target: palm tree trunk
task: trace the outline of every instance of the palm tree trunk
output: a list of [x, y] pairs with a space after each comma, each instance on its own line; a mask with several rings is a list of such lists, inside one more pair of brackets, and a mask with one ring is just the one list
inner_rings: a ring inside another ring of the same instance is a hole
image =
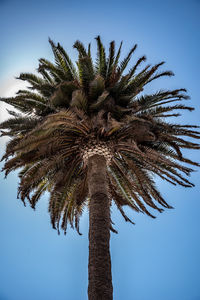
[[88, 186], [90, 199], [89, 214], [89, 261], [88, 268], [89, 274], [88, 297], [89, 300], [113, 300], [113, 293], [111, 269], [110, 246], [110, 201], [108, 196], [108, 192], [106, 172], [106, 161], [103, 156], [95, 155], [90, 157], [88, 163]]

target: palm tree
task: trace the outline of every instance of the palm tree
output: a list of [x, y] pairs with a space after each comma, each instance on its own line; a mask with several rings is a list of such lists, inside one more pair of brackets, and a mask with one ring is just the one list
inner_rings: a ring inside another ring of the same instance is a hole
[[89, 277], [88, 296], [90, 300], [113, 299], [113, 293], [109, 244], [111, 231], [117, 232], [111, 224], [110, 207], [113, 201], [126, 221], [133, 223], [123, 210], [125, 205], [137, 212], [141, 212], [153, 218], [152, 209], [162, 212], [164, 208], [172, 208], [163, 198], [155, 185], [154, 174], [174, 185], [178, 184], [188, 188], [194, 186], [186, 177], [193, 171], [183, 163], [195, 166], [200, 165], [183, 156], [181, 148], [200, 149], [199, 145], [191, 141], [185, 141], [184, 136], [195, 139], [200, 137], [195, 125], [182, 125], [168, 122], [168, 117], [178, 117], [177, 110], [194, 110], [189, 106], [174, 103], [188, 99], [185, 89], [160, 90], [151, 95], [142, 93], [145, 85], [160, 77], [174, 75], [171, 71], [157, 72], [164, 62], [142, 68], [140, 64], [146, 60], [145, 56], [140, 57], [124, 76], [124, 73], [137, 45], [133, 46], [126, 57], [119, 62], [122, 44], [115, 52], [115, 42], [111, 41], [107, 55], [99, 35], [96, 39], [97, 45], [97, 61], [93, 63], [89, 44], [87, 49], [80, 41], [76, 41], [73, 47], [78, 50], [78, 59], [76, 68], [61, 45], [49, 40], [55, 59], [55, 64], [41, 57], [39, 61], [38, 75], [27, 73], [20, 74], [19, 79], [30, 83], [28, 89], [18, 91], [16, 97], [0, 99], [16, 109], [9, 112], [12, 117], [0, 125], [2, 134], [11, 137], [3, 157], [6, 161], [3, 168], [5, 175], [21, 167], [19, 174], [20, 182], [17, 196], [26, 204], [26, 198], [33, 209], [45, 190], [50, 193], [49, 210], [52, 226], [59, 231], [61, 227], [66, 232], [68, 223], [79, 232], [79, 220], [85, 206], [89, 206]]

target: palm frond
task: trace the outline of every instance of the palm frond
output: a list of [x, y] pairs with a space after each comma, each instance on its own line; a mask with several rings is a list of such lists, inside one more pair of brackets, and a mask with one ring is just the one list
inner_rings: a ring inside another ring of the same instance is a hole
[[97, 74], [101, 75], [104, 79], [106, 76], [107, 64], [106, 60], [106, 56], [105, 49], [101, 41], [100, 35], [95, 38], [97, 42], [97, 49], [98, 49], [97, 53], [96, 70]]
[[119, 68], [118, 72], [119, 70], [120, 75], [122, 75], [122, 74], [126, 68], [132, 56], [132, 55], [135, 51], [137, 47], [137, 44], [135, 44], [131, 49], [127, 55], [124, 59], [120, 64]]

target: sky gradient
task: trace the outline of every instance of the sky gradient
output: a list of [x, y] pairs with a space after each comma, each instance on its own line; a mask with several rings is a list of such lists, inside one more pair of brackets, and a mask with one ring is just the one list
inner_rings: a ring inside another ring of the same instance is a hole
[[[163, 60], [167, 62], [163, 68], [175, 72], [175, 77], [156, 80], [147, 88], [146, 92], [156, 91], [162, 88], [186, 88], [191, 98], [190, 104], [197, 109], [193, 112], [186, 112], [178, 119], [183, 123], [200, 124], [199, 86], [200, 20], [200, 0], [186, 1], [133, 1], [76, 1], [22, 1], [0, 0], [0, 38], [1, 42], [0, 53], [0, 97], [11, 96], [23, 85], [15, 79], [22, 72], [34, 72], [38, 66], [38, 58], [54, 59], [48, 42], [48, 36], [65, 47], [72, 59], [76, 61], [77, 53], [71, 46], [78, 39], [87, 44], [92, 41], [92, 54], [96, 53], [95, 37], [100, 34], [104, 43], [107, 47], [113, 38], [118, 46], [123, 39], [123, 57], [135, 42], [139, 45], [132, 62], [145, 53], [148, 63], [154, 64]], [[192, 174], [191, 180], [196, 186], [192, 189], [171, 186], [158, 179], [157, 183], [163, 196], [176, 209], [157, 214], [155, 221], [141, 214], [137, 214], [129, 210], [128, 214], [136, 222], [135, 226], [124, 222], [116, 208], [112, 206], [112, 218], [119, 235], [111, 233], [111, 248], [114, 294], [114, 300], [200, 300], [200, 242], [199, 235], [200, 219], [199, 215], [200, 207], [200, 175], [199, 171]], [[4, 174], [0, 172], [0, 234], [1, 238], [0, 257], [0, 300], [87, 300], [88, 226], [88, 211], [84, 212], [80, 225], [83, 236], [79, 236], [75, 231], [69, 229], [67, 234], [58, 236], [56, 231], [51, 228], [48, 212], [48, 194], [43, 195], [34, 212], [29, 206], [25, 207], [16, 197], [18, 178], [16, 172], [11, 174], [4, 181]], [[198, 151], [184, 151], [191, 159], [200, 161]], [[7, 117], [5, 106], [0, 103], [0, 122]], [[0, 155], [2, 156], [6, 142], [6, 138], [0, 138]]]

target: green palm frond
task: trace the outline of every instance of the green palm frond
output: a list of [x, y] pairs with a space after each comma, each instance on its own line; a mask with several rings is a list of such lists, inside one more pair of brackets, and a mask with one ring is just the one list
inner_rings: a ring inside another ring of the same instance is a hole
[[114, 67], [117, 68], [119, 60], [121, 54], [121, 50], [123, 42], [121, 42], [117, 53], [114, 61]]
[[128, 78], [131, 79], [135, 73], [138, 67], [142, 62], [146, 61], [146, 56], [143, 56], [139, 58], [136, 63], [130, 70], [128, 74]]
[[100, 36], [98, 36], [96, 37], [97, 45], [97, 55], [96, 66], [96, 70], [97, 74], [98, 74], [104, 77], [105, 79], [106, 75], [107, 66], [106, 57], [105, 49], [102, 43]]
[[54, 78], [52, 77], [51, 76], [48, 72], [48, 71], [41, 67], [39, 67], [38, 70], [38, 72], [42, 75], [43, 79], [49, 83], [49, 84], [54, 85], [56, 84], [56, 82]]
[[73, 79], [75, 80], [77, 77], [77, 71], [75, 67], [75, 66], [71, 60], [69, 56], [62, 46], [58, 43], [57, 48], [58, 50], [64, 58], [66, 62], [66, 64], [67, 64], [70, 71]]
[[49, 105], [44, 103], [42, 98], [42, 102], [41, 99], [38, 95], [37, 101], [36, 99], [30, 99], [25, 96], [15, 96], [17, 97], [1, 98], [0, 97], [0, 101], [4, 102], [10, 105], [19, 111], [23, 113], [29, 113], [27, 114], [37, 113], [37, 111], [42, 114], [43, 111], [48, 109], [49, 107]]
[[87, 51], [84, 46], [83, 43], [77, 40], [74, 44], [73, 47], [78, 50], [80, 57], [84, 58], [82, 57], [86, 57], [88, 56]]
[[65, 79], [65, 75], [63, 70], [46, 59], [44, 58], [40, 58], [42, 59], [39, 59], [40, 64], [39, 65], [38, 72], [43, 72], [43, 70], [49, 72], [53, 80], [57, 83], [63, 82]]
[[74, 75], [72, 71], [71, 66], [66, 58], [67, 56], [66, 52], [64, 57], [63, 53], [62, 49], [61, 51], [59, 46], [58, 48], [50, 38], [49, 37], [49, 42], [51, 46], [52, 50], [54, 54], [55, 62], [57, 66], [64, 74], [64, 79], [67, 81], [73, 80], [74, 79]]
[[107, 59], [107, 64], [106, 77], [106, 81], [110, 82], [109, 81], [110, 77], [114, 68], [115, 52], [115, 43], [116, 42], [112, 41], [110, 43], [109, 51], [109, 55]]
[[87, 56], [83, 57], [79, 57], [79, 59], [77, 63], [79, 71], [79, 80], [82, 87], [86, 92], [88, 92], [90, 83], [94, 78], [94, 74], [93, 67], [91, 63], [91, 59]]
[[19, 77], [15, 78], [17, 79], [21, 79], [20, 80], [26, 81], [32, 85], [32, 86], [37, 85], [43, 85], [47, 83], [46, 80], [45, 80], [42, 78], [34, 74], [30, 73], [21, 73]]
[[137, 44], [135, 44], [131, 49], [127, 55], [124, 59], [120, 64], [119, 69], [120, 77], [126, 68], [132, 56], [132, 55], [135, 51], [137, 47]]

